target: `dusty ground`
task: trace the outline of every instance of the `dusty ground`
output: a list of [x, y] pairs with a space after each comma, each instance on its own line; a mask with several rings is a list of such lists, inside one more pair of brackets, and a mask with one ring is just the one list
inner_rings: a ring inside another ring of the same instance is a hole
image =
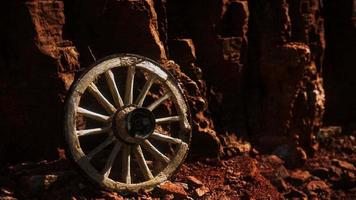
[[122, 199], [126, 198], [131, 199], [285, 199], [356, 199], [356, 140], [356, 132], [349, 135], [335, 134], [337, 135], [319, 137], [320, 143], [320, 151], [312, 158], [308, 160], [303, 167], [296, 169], [287, 169], [281, 159], [274, 155], [262, 155], [258, 154], [240, 155], [223, 160], [204, 160], [196, 161], [188, 160], [171, 180], [151, 192], [143, 191], [139, 194], [122, 196], [119, 194], [100, 190], [86, 181], [74, 168], [68, 160], [62, 159], [54, 161], [44, 161], [37, 163], [23, 163], [2, 168], [0, 172], [0, 199]]

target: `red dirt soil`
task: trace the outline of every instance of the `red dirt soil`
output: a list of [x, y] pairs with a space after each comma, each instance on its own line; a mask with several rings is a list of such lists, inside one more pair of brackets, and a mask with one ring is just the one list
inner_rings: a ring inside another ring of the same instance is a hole
[[24, 163], [12, 166], [7, 166], [0, 170], [0, 199], [122, 199], [126, 198], [133, 199], [294, 199], [356, 199], [356, 166], [356, 142], [354, 133], [350, 135], [337, 135], [320, 140], [320, 150], [301, 167], [296, 169], [287, 169], [284, 165], [284, 161], [274, 155], [263, 155], [259, 154], [241, 155], [222, 160], [206, 159], [198, 161], [188, 160], [171, 179], [171, 182], [167, 182], [150, 192], [142, 191], [138, 194], [121, 194], [101, 190], [89, 183], [69, 161], [63, 158], [55, 161], [44, 161], [37, 163]]

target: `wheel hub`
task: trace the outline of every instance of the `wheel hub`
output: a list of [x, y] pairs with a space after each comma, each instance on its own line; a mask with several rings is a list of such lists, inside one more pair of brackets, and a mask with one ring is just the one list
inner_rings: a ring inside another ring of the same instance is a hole
[[113, 132], [116, 137], [117, 138], [125, 142], [130, 143], [137, 144], [142, 142], [152, 134], [155, 128], [155, 118], [152, 112], [145, 108], [138, 108], [134, 106], [129, 106], [115, 113], [113, 123]]

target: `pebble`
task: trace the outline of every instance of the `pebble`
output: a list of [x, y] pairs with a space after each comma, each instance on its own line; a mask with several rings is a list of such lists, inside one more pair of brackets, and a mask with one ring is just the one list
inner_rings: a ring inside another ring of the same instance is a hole
[[186, 199], [188, 195], [183, 186], [182, 186], [178, 184], [173, 183], [169, 181], [165, 181], [165, 182], [159, 185], [158, 188], [157, 188], [160, 193], [167, 194], [173, 194], [175, 198], [182, 199]]
[[195, 193], [198, 197], [202, 197], [203, 196], [210, 191], [208, 187], [202, 186], [202, 187], [195, 189]]
[[186, 178], [188, 182], [188, 184], [192, 185], [194, 187], [199, 187], [203, 185], [203, 184], [200, 180], [193, 176], [187, 176]]
[[319, 180], [317, 181], [312, 181], [307, 184], [307, 189], [310, 191], [325, 191], [329, 190], [329, 186], [323, 181]]

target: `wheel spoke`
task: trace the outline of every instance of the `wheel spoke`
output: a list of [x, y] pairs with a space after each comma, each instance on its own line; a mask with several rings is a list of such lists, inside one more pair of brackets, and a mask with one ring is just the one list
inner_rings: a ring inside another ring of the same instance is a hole
[[158, 118], [156, 119], [156, 123], [159, 124], [164, 123], [175, 122], [180, 121], [180, 117], [178, 116], [169, 116], [171, 117]]
[[122, 176], [122, 180], [126, 183], [131, 184], [131, 169], [130, 165], [131, 159], [131, 150], [130, 146], [126, 145], [123, 146], [122, 155], [122, 170], [121, 174]]
[[106, 127], [102, 128], [96, 128], [90, 129], [78, 130], [76, 131], [77, 135], [78, 136], [82, 136], [93, 135], [107, 132], [111, 129], [109, 127]]
[[114, 106], [107, 100], [99, 90], [95, 84], [93, 83], [91, 83], [88, 88], [90, 93], [94, 96], [97, 100], [104, 108], [108, 113], [112, 114], [116, 112], [116, 110]]
[[102, 172], [105, 177], [109, 177], [113, 164], [116, 158], [121, 146], [121, 143], [117, 142], [114, 147], [110, 154], [105, 166], [102, 171]]
[[111, 93], [115, 103], [115, 106], [118, 108], [120, 108], [124, 106], [124, 104], [119, 92], [116, 84], [114, 75], [112, 71], [111, 70], [107, 70], [109, 71], [105, 72], [105, 77]]
[[156, 76], [152, 75], [150, 75], [141, 92], [135, 102], [136, 105], [140, 107], [141, 107], [145, 99], [147, 94], [155, 80], [156, 80]]
[[148, 166], [144, 156], [141, 148], [140, 145], [137, 145], [134, 149], [134, 151], [135, 157], [142, 172], [144, 176], [147, 180], [153, 179], [154, 178]]
[[153, 134], [149, 137], [151, 138], [159, 141], [171, 143], [175, 144], [179, 144], [183, 143], [181, 139], [171, 137], [171, 136], [164, 135], [159, 133], [153, 132]]
[[108, 146], [115, 140], [113, 136], [110, 136], [94, 149], [87, 154], [87, 158], [90, 160], [98, 153]]
[[128, 105], [133, 103], [133, 89], [135, 73], [135, 66], [129, 66], [128, 68], [127, 75], [125, 91], [125, 97], [124, 101], [125, 105]]
[[143, 148], [146, 150], [150, 153], [151, 153], [154, 158], [162, 162], [167, 163], [171, 160], [170, 159], [162, 153], [153, 145], [147, 140], [145, 140], [144, 143], [142, 143]]
[[106, 122], [111, 117], [107, 116], [97, 113], [88, 110], [80, 107], [78, 107], [77, 112], [84, 115], [86, 117], [102, 122]]
[[169, 98], [170, 98], [171, 94], [168, 92], [166, 93], [161, 97], [147, 107], [147, 109], [151, 111], [153, 110], [163, 102]]

